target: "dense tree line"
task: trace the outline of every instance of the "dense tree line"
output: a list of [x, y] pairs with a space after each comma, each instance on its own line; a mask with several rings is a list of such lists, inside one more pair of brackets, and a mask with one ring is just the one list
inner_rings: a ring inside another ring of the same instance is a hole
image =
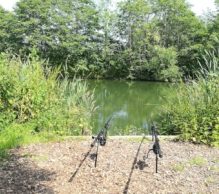
[[0, 52], [10, 52], [19, 54], [25, 57], [34, 47], [41, 58], [48, 59], [50, 64], [56, 66], [61, 65], [62, 68], [68, 71], [70, 75], [77, 75], [88, 78], [117, 78], [151, 80], [166, 80], [173, 81], [181, 77], [193, 76], [199, 68], [197, 61], [206, 50], [213, 50], [218, 49], [219, 41], [219, 17], [218, 10], [219, 0], [214, 1], [217, 7], [217, 13], [213, 14], [210, 13], [207, 19], [203, 21], [192, 12], [190, 7], [185, 0], [128, 0], [120, 2], [115, 10], [110, 9], [110, 0], [95, 1], [89, 0], [22, 0], [17, 3], [14, 12], [9, 12], [0, 7]]

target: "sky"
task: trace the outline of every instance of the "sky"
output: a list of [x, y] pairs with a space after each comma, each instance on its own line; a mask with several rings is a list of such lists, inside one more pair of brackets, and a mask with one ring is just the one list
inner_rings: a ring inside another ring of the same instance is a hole
[[213, 11], [215, 11], [216, 7], [215, 8], [214, 0], [188, 0], [188, 2], [192, 5], [193, 5], [192, 9], [197, 15], [201, 15], [209, 9]]
[[10, 10], [11, 11], [15, 5], [18, 0], [0, 0], [0, 5], [6, 9], [6, 10]]
[[[197, 15], [201, 15], [208, 10], [209, 10], [209, 9], [214, 11], [215, 9], [214, 0], [186, 0], [192, 5], [192, 9]], [[13, 10], [13, 8], [18, 0], [0, 0], [0, 5], [4, 7], [7, 10], [11, 10], [9, 11]], [[119, 0], [112, 0], [112, 2], [121, 1]]]

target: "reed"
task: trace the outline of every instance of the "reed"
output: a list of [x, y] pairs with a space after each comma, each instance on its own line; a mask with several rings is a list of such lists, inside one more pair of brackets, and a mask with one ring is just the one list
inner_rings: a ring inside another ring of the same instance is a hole
[[197, 79], [188, 81], [187, 83], [181, 82], [178, 87], [177, 93], [174, 98], [173, 95], [167, 100], [167, 104], [163, 108], [163, 112], [161, 116], [161, 125], [166, 134], [179, 135], [181, 139], [198, 143], [203, 143], [205, 144], [219, 146], [219, 62], [219, 52], [206, 52], [202, 59], [199, 63], [200, 67], [200, 70], [197, 74]]
[[0, 57], [0, 146], [1, 156], [6, 150], [23, 143], [27, 141], [28, 137], [32, 138], [37, 136], [43, 138], [42, 134], [47, 135], [45, 134], [68, 135], [78, 135], [91, 133], [91, 115], [95, 108], [95, 104], [93, 92], [88, 90], [88, 87], [85, 81], [75, 79], [69, 80], [68, 78], [60, 79], [61, 73], [58, 69], [54, 69], [48, 66], [47, 61], [40, 60], [36, 55], [31, 54], [25, 61], [18, 56], [13, 56], [5, 54], [1, 54]]

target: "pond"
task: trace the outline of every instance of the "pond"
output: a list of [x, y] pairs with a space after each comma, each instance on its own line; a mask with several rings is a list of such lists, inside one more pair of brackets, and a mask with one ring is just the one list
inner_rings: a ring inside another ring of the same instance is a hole
[[167, 83], [152, 82], [136, 81], [129, 81], [107, 80], [88, 80], [88, 85], [90, 89], [95, 89], [95, 97], [97, 108], [96, 112], [93, 116], [93, 133], [97, 133], [104, 125], [105, 122], [112, 116], [111, 126], [109, 130], [109, 135], [115, 135], [134, 134], [132, 135], [142, 134], [143, 132], [147, 132], [148, 125], [157, 118], [160, 111], [161, 106], [164, 102], [164, 97], [170, 92], [171, 88]]

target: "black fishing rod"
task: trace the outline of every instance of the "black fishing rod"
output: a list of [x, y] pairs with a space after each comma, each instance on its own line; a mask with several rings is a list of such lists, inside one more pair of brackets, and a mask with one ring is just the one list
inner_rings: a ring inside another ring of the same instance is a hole
[[154, 143], [152, 149], [149, 150], [146, 156], [143, 157], [144, 162], [148, 157], [150, 152], [153, 151], [156, 156], [155, 162], [156, 160], [156, 174], [158, 171], [158, 158], [162, 158], [163, 157], [161, 149], [159, 142], [158, 134], [157, 129], [154, 123], [153, 124], [151, 127], [152, 139], [152, 140]]
[[95, 168], [97, 165], [98, 151], [99, 145], [101, 146], [105, 146], [107, 139], [107, 132], [110, 126], [110, 122], [112, 119], [112, 115], [107, 121], [104, 126], [99, 132], [97, 136], [92, 136], [92, 140], [93, 138], [94, 140], [91, 145], [91, 147], [94, 147], [95, 145], [97, 146], [95, 158]]

